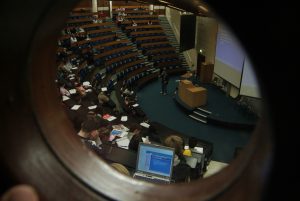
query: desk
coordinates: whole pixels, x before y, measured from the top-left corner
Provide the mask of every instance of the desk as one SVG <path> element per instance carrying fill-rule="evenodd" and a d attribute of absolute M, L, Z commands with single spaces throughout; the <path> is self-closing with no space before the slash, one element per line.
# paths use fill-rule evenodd
<path fill-rule="evenodd" d="M 102 144 L 101 146 L 103 150 L 104 155 L 103 155 L 105 160 L 112 162 L 114 162 L 119 163 L 131 168 L 136 168 L 137 153 L 133 151 L 117 147 L 107 144 Z"/>

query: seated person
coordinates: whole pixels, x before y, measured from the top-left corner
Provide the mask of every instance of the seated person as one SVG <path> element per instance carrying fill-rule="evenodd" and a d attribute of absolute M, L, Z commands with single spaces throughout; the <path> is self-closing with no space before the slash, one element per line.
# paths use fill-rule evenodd
<path fill-rule="evenodd" d="M 174 180 L 175 184 L 177 182 L 189 182 L 190 178 L 190 166 L 186 164 L 186 161 L 183 155 L 183 151 L 184 143 L 182 138 L 176 135 L 169 135 L 164 141 L 163 145 L 169 147 L 173 148 L 175 149 L 175 153 L 173 165 L 173 169 L 172 180 Z"/>
<path fill-rule="evenodd" d="M 77 42 L 77 37 L 76 39 L 75 35 L 72 35 L 70 38 L 70 43 L 72 44 L 76 42 Z"/>
<path fill-rule="evenodd" d="M 98 95 L 98 100 L 100 105 L 105 105 L 103 104 L 108 103 L 109 99 L 109 97 L 105 95 L 105 94 L 102 90 Z"/>
<path fill-rule="evenodd" d="M 136 124 L 134 125 L 130 128 L 131 132 L 130 131 L 128 135 L 130 139 L 129 147 L 128 145 L 129 150 L 132 150 L 137 152 L 138 151 L 138 147 L 140 142 L 143 142 L 142 138 L 141 131 L 142 130 L 140 125 Z"/>
<path fill-rule="evenodd" d="M 112 163 L 110 164 L 112 168 L 113 168 L 122 174 L 127 175 L 125 176 L 130 176 L 130 173 L 127 168 L 123 165 L 119 163 Z"/>
<path fill-rule="evenodd" d="M 84 121 L 81 125 L 81 128 L 79 132 L 78 131 L 78 135 L 81 139 L 84 144 L 89 148 L 99 155 L 102 155 L 102 152 L 100 147 L 98 146 L 102 144 L 101 140 L 99 136 L 99 129 L 101 125 L 99 123 L 96 119 L 92 118 L 88 118 L 88 119 Z"/>
<path fill-rule="evenodd" d="M 104 93 L 106 92 L 101 91 L 98 95 L 98 100 L 100 105 L 107 106 L 115 110 L 116 106 L 116 104 Z"/>
<path fill-rule="evenodd" d="M 136 27 L 137 25 L 137 24 L 133 19 L 132 21 L 132 26 Z M 135 33 L 137 30 L 138 29 L 134 29 Z"/>
<path fill-rule="evenodd" d="M 76 82 L 75 85 L 76 91 L 81 95 L 79 96 L 83 96 L 82 97 L 86 95 L 86 90 L 81 84 Z"/>
<path fill-rule="evenodd" d="M 69 97 L 71 95 L 69 91 L 65 88 L 65 84 L 63 83 L 62 83 L 59 90 L 60 90 L 61 95 L 64 96 L 68 96 Z"/>

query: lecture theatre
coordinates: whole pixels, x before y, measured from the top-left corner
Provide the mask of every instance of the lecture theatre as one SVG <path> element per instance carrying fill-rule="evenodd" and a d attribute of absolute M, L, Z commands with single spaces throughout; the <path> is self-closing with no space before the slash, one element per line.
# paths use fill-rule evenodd
<path fill-rule="evenodd" d="M 266 187 L 272 155 L 272 142 L 269 116 L 265 114 L 264 86 L 257 75 L 257 64 L 243 43 L 244 39 L 236 32 L 236 28 L 222 19 L 222 15 L 202 1 L 152 0 L 123 1 L 91 0 L 55 2 L 32 0 L 38 8 L 26 16 L 24 9 L 10 19 L 11 30 L 15 31 L 4 44 L 19 48 L 19 59 L 5 58 L 15 64 L 6 70 L 8 75 L 15 75 L 17 82 L 3 75 L 3 81 L 11 87 L 6 88 L 9 95 L 3 104 L 8 117 L 4 121 L 6 128 L 1 142 L 1 194 L 15 185 L 24 184 L 31 185 L 42 200 L 218 200 L 259 200 L 270 191 Z M 7 54 L 16 53 L 15 49 L 6 48 Z"/>

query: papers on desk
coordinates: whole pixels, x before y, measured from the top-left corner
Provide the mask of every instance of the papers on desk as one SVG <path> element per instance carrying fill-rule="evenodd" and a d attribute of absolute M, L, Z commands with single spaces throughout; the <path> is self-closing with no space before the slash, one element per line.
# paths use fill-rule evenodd
<path fill-rule="evenodd" d="M 68 77 L 70 78 L 71 77 L 75 77 L 75 74 L 69 74 Z"/>
<path fill-rule="evenodd" d="M 70 69 L 75 70 L 79 69 L 77 68 L 79 67 L 73 67 Z"/>
<path fill-rule="evenodd" d="M 116 136 L 117 136 L 121 138 L 125 136 L 127 136 L 128 132 L 120 130 L 114 129 L 113 129 L 110 134 Z"/>
<path fill-rule="evenodd" d="M 138 104 L 135 104 L 131 106 L 136 107 L 140 105 Z"/>
<path fill-rule="evenodd" d="M 122 124 L 117 124 L 119 125 L 112 125 L 112 128 L 117 130 L 126 131 L 126 132 L 130 130 Z"/>
<path fill-rule="evenodd" d="M 150 144 L 151 143 L 148 136 L 144 137 L 142 137 L 143 144 L 144 143 Z"/>
<path fill-rule="evenodd" d="M 130 141 L 127 137 L 122 137 L 124 138 L 117 139 L 116 142 L 119 148 L 120 147 L 125 149 L 129 149 L 128 148 Z"/>
<path fill-rule="evenodd" d="M 97 107 L 97 105 L 92 105 L 94 106 L 89 106 L 88 109 L 91 110 L 98 108 Z"/>
<path fill-rule="evenodd" d="M 91 85 L 89 81 L 85 81 L 85 83 L 84 81 L 82 85 L 84 86 L 88 86 L 86 87 L 91 86 Z"/>
<path fill-rule="evenodd" d="M 203 147 L 194 147 L 194 150 L 199 153 L 203 154 Z"/>
<path fill-rule="evenodd" d="M 70 109 L 73 110 L 77 110 L 82 106 L 80 105 L 75 105 Z"/>
<path fill-rule="evenodd" d="M 114 136 L 119 135 L 123 132 L 120 130 L 113 129 L 111 132 L 111 135 L 116 135 Z"/>
<path fill-rule="evenodd" d="M 70 77 L 69 80 L 74 80 L 76 78 L 74 77 Z"/>
<path fill-rule="evenodd" d="M 62 101 L 65 101 L 70 99 L 70 98 L 66 96 L 62 96 Z"/>
<path fill-rule="evenodd" d="M 113 116 L 108 114 L 105 114 L 105 116 L 104 114 L 102 118 L 108 120 L 108 121 L 112 121 L 116 119 L 117 118 Z"/>
<path fill-rule="evenodd" d="M 198 161 L 198 159 L 190 156 L 185 156 L 186 162 L 191 168 L 195 168 Z"/>
<path fill-rule="evenodd" d="M 107 92 L 107 87 L 103 87 L 102 89 L 101 87 L 101 91 L 105 92 L 106 90 Z"/>
<path fill-rule="evenodd" d="M 76 89 L 70 89 L 69 92 L 71 94 L 76 94 Z"/>
<path fill-rule="evenodd" d="M 122 121 L 124 122 L 128 120 L 128 117 L 126 116 L 122 116 L 121 118 L 121 122 Z"/>
<path fill-rule="evenodd" d="M 146 128 L 149 128 L 150 126 L 150 125 L 144 122 L 140 123 L 140 125 Z"/>

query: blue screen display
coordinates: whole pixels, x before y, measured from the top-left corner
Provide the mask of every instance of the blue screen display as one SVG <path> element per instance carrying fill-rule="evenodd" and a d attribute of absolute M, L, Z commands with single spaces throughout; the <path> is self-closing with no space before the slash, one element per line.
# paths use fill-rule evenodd
<path fill-rule="evenodd" d="M 171 174 L 172 167 L 173 163 L 173 157 L 174 155 L 173 150 L 167 149 L 163 147 L 154 147 L 145 145 L 141 145 L 139 151 L 138 165 L 137 168 L 140 171 L 157 174 L 163 176 L 170 176 Z"/>

